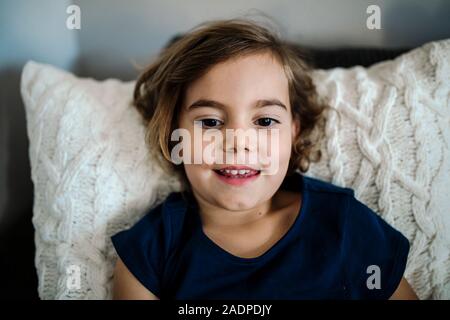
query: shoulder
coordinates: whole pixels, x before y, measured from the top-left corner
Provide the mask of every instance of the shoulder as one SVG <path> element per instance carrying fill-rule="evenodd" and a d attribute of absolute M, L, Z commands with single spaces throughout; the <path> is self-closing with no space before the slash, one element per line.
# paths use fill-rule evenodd
<path fill-rule="evenodd" d="M 410 246 L 407 238 L 398 230 L 385 221 L 381 216 L 355 197 L 354 189 L 341 187 L 319 179 L 305 176 L 305 187 L 309 193 L 309 206 L 313 213 L 315 223 L 310 225 L 320 231 L 320 241 L 324 241 L 324 238 L 331 239 L 337 245 L 345 277 L 346 285 L 349 289 L 349 297 L 355 299 L 388 299 L 394 292 L 400 282 L 405 270 Z M 372 280 L 378 280 L 370 277 L 375 274 L 379 276 L 379 282 Z"/>
<path fill-rule="evenodd" d="M 183 218 L 186 207 L 180 194 L 175 193 L 171 193 L 163 202 L 157 205 L 146 213 L 130 228 L 119 232 L 111 237 L 113 245 L 118 255 L 123 263 L 139 282 L 151 292 L 159 297 L 161 296 L 161 282 L 162 275 L 166 266 L 166 262 L 173 248 L 174 238 L 176 238 L 176 229 L 183 224 L 180 222 Z"/>
<path fill-rule="evenodd" d="M 353 196 L 348 198 L 342 232 L 342 247 L 344 254 L 343 259 L 349 284 L 355 298 L 365 298 L 388 299 L 394 292 L 400 282 L 405 270 L 410 246 L 407 238 L 398 230 L 385 221 L 382 217 Z"/>
<path fill-rule="evenodd" d="M 380 214 L 374 211 L 364 203 L 359 200 L 354 196 L 348 196 L 345 213 L 344 234 L 350 240 L 354 241 L 359 240 L 353 244 L 357 245 L 361 245 L 365 248 L 374 247 L 372 252 L 377 253 L 382 253 L 385 248 L 395 245 L 404 244 L 399 242 L 400 241 L 406 240 L 402 233 L 396 229 L 381 217 Z"/>
<path fill-rule="evenodd" d="M 142 217 L 129 228 L 121 231 L 112 236 L 111 239 L 116 250 L 120 254 L 121 251 L 125 251 L 132 247 L 136 250 L 140 250 L 144 253 L 151 251 L 161 256 L 167 257 L 170 253 L 176 233 L 182 227 L 185 216 L 186 205 L 180 192 L 172 192 L 167 196 L 165 200 L 146 212 Z"/>
<path fill-rule="evenodd" d="M 354 197 L 354 193 L 353 189 L 339 186 L 316 178 L 304 176 L 304 191 L 306 194 L 305 200 L 310 211 L 314 213 L 312 216 L 316 222 L 322 225 L 327 229 L 334 233 L 343 228 L 349 200 Z"/>

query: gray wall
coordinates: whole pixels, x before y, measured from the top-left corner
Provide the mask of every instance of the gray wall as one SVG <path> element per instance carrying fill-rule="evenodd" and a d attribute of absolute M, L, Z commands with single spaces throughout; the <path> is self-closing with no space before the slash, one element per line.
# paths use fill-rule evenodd
<path fill-rule="evenodd" d="M 283 35 L 290 39 L 306 45 L 320 47 L 357 46 L 388 47 L 415 47 L 425 42 L 450 36 L 450 0 L 389 0 L 384 1 L 374 0 L 239 0 L 216 1 L 200 0 L 181 1 L 177 0 L 158 1 L 134 0 L 125 2 L 118 0 L 75 0 L 82 10 L 82 27 L 78 34 L 80 49 L 79 65 L 81 73 L 87 75 L 94 70 L 99 77 L 114 76 L 114 72 L 128 78 L 133 78 L 135 74 L 131 63 L 145 64 L 174 34 L 185 31 L 206 20 L 256 14 L 261 11 L 273 17 L 278 24 Z M 381 30 L 369 30 L 366 26 L 366 8 L 372 4 L 378 4 L 381 10 Z"/>

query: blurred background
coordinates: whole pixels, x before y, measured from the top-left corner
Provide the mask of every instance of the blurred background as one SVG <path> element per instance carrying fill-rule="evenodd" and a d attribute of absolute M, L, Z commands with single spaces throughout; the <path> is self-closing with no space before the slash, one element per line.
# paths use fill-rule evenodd
<path fill-rule="evenodd" d="M 37 299 L 37 281 L 34 265 L 33 227 L 31 223 L 33 200 L 33 188 L 28 157 L 28 142 L 24 109 L 19 92 L 20 76 L 24 64 L 30 59 L 49 64 L 71 71 L 77 75 L 99 79 L 116 78 L 129 81 L 139 75 L 135 65 L 145 66 L 174 36 L 184 33 L 205 20 L 266 15 L 272 18 L 282 35 L 288 40 L 311 49 L 315 54 L 318 67 L 324 68 L 359 64 L 366 65 L 392 57 L 430 41 L 450 38 L 450 1 L 446 0 L 339 0 L 229 0 L 223 1 L 191 0 L 187 1 L 163 0 L 77 0 L 0 0 L 0 273 L 2 277 L 0 298 L 19 299 Z M 65 11 L 72 4 L 79 6 L 81 15 L 81 29 L 70 30 L 66 26 L 66 21 L 70 14 Z M 376 5 L 380 7 L 381 29 L 370 30 L 365 23 L 369 15 L 366 11 L 369 5 Z"/>

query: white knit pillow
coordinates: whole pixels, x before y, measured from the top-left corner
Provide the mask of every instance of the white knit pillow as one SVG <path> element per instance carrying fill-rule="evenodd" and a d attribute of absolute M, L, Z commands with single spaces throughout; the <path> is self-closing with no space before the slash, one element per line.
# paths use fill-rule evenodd
<path fill-rule="evenodd" d="M 30 142 L 29 150 L 35 194 L 33 222 L 35 229 L 36 261 L 39 283 L 38 293 L 42 299 L 100 299 L 109 298 L 111 293 L 111 278 L 115 253 L 109 237 L 117 232 L 134 224 L 148 208 L 163 200 L 170 191 L 177 190 L 180 186 L 176 180 L 166 176 L 150 157 L 144 142 L 145 131 L 140 115 L 130 104 L 134 82 L 126 83 L 111 79 L 102 82 L 91 79 L 82 79 L 48 65 L 40 64 L 31 61 L 25 65 L 22 76 L 21 90 L 26 109 L 28 134 Z"/>
<path fill-rule="evenodd" d="M 115 80 L 98 81 L 79 78 L 50 66 L 29 61 L 23 71 L 21 89 L 26 108 L 33 182 L 35 186 L 35 197 L 33 222 L 36 230 L 36 263 L 39 279 L 39 294 L 42 299 L 102 299 L 111 297 L 111 279 L 115 253 L 110 241 L 110 236 L 130 226 L 151 207 L 159 203 L 171 191 L 180 190 L 178 181 L 165 175 L 148 154 L 144 141 L 144 127 L 138 113 L 130 105 L 134 83 Z M 366 69 L 360 67 L 315 71 L 314 80 L 321 95 L 329 100 L 331 108 L 327 115 L 325 139 L 321 145 L 323 156 L 320 162 L 312 165 L 307 175 L 355 189 L 355 196 L 365 203 L 408 237 L 412 246 L 405 275 L 421 298 L 450 298 L 450 203 L 448 189 L 450 181 L 450 39 L 428 44 L 394 60 L 381 63 Z"/>

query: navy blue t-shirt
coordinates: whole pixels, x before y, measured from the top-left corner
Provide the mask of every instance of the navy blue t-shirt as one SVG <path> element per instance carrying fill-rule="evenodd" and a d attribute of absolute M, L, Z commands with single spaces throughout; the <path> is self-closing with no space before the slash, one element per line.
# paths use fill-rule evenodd
<path fill-rule="evenodd" d="M 184 196 L 179 192 L 173 192 L 160 204 L 152 209 L 132 227 L 113 236 L 112 241 L 118 254 L 131 273 L 149 290 L 161 299 L 388 299 L 398 286 L 405 270 L 409 248 L 409 243 L 406 237 L 387 223 L 369 208 L 355 198 L 353 189 L 340 187 L 296 172 L 284 180 L 281 188 L 302 193 L 301 210 L 293 224 L 280 240 L 262 255 L 252 258 L 238 257 L 223 249 L 210 239 L 203 231 L 197 203 L 192 196 Z"/>

